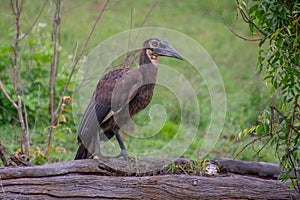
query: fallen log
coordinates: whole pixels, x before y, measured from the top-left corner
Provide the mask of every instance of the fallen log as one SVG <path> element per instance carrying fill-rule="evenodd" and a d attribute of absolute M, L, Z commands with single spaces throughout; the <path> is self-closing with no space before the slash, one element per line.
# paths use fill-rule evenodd
<path fill-rule="evenodd" d="M 134 161 L 125 161 L 121 159 L 111 159 L 104 162 L 100 160 L 81 160 L 37 166 L 21 167 L 0 167 L 0 199 L 55 199 L 59 198 L 72 199 L 98 198 L 103 199 L 109 198 L 114 199 L 142 199 L 244 199 L 300 199 L 300 194 L 290 189 L 288 181 L 287 183 L 276 180 L 280 172 L 278 166 L 273 164 L 256 162 L 246 162 L 227 159 L 216 159 L 209 161 L 209 165 L 216 165 L 218 169 L 218 173 L 209 176 L 205 174 L 205 170 L 201 163 L 186 159 L 168 159 L 147 158 Z"/>

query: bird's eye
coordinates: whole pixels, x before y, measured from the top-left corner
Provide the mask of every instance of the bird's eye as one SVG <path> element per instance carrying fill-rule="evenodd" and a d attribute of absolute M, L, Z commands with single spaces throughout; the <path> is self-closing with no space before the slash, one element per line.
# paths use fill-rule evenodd
<path fill-rule="evenodd" d="M 158 48 L 159 46 L 159 41 L 155 40 L 154 40 L 150 42 L 150 46 L 153 48 Z"/>

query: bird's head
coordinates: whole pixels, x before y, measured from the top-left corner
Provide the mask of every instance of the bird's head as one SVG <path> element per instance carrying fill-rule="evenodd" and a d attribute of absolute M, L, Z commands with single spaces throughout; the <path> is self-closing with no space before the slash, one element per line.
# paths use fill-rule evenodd
<path fill-rule="evenodd" d="M 159 57 L 157 56 L 162 56 L 176 58 L 180 60 L 183 60 L 183 57 L 179 55 L 177 51 L 167 42 L 166 41 L 155 38 L 150 38 L 152 39 L 149 39 L 144 42 L 143 49 L 145 49 L 147 57 L 148 57 L 152 64 L 157 65 L 158 63 L 157 58 Z"/>

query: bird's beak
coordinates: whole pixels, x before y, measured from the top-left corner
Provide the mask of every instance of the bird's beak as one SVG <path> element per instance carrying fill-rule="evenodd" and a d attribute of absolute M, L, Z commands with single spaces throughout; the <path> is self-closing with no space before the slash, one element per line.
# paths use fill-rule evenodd
<path fill-rule="evenodd" d="M 161 42 L 159 48 L 154 49 L 153 52 L 155 54 L 160 56 L 164 56 L 169 57 L 176 58 L 180 60 L 184 60 L 183 57 L 178 54 L 178 53 L 168 42 L 161 40 Z"/>

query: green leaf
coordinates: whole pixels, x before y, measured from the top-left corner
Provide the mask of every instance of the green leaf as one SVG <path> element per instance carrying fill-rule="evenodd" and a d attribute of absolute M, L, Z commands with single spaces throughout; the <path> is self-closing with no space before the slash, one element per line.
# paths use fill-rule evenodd
<path fill-rule="evenodd" d="M 54 137 L 55 135 L 55 138 L 62 142 L 66 142 L 65 134 L 61 131 L 57 131 L 59 132 L 55 132 Z"/>
<path fill-rule="evenodd" d="M 264 128 L 260 125 L 259 124 L 256 128 L 256 133 L 258 137 L 261 137 L 262 136 L 264 132 Z"/>

